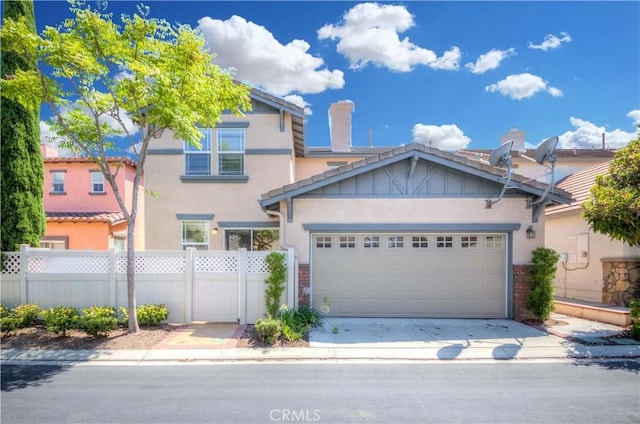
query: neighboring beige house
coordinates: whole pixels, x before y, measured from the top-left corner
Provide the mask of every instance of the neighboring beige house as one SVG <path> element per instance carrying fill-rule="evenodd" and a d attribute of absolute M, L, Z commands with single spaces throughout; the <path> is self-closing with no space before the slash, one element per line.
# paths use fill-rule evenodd
<path fill-rule="evenodd" d="M 196 150 L 169 136 L 153 141 L 145 170 L 146 187 L 161 197 L 147 197 L 146 236 L 147 250 L 194 248 L 217 250 L 294 248 L 296 256 L 296 302 L 331 303 L 331 315 L 342 316 L 524 318 L 524 297 L 527 291 L 526 269 L 533 249 L 544 245 L 544 204 L 569 204 L 570 194 L 555 188 L 546 199 L 540 199 L 548 185 L 515 174 L 503 199 L 487 208 L 486 199 L 496 199 L 505 183 L 505 170 L 474 159 L 417 144 L 390 148 L 352 148 L 351 143 L 352 102 L 342 101 L 330 105 L 331 145 L 324 148 L 307 148 L 304 137 L 304 114 L 302 108 L 253 88 L 251 95 L 254 110 L 241 118 L 226 114 L 216 128 L 203 130 L 203 151 Z M 541 200 L 530 208 L 529 202 Z"/>
<path fill-rule="evenodd" d="M 609 290 L 602 290 L 614 268 L 628 268 L 628 272 L 619 272 L 626 275 L 629 282 L 637 284 L 640 277 L 640 250 L 620 241 L 611 240 L 608 236 L 591 231 L 587 222 L 582 217 L 582 203 L 589 198 L 591 186 L 594 184 L 596 176 L 608 173 L 610 160 L 570 175 L 557 183 L 558 187 L 572 194 L 573 200 L 570 204 L 549 206 L 546 210 L 545 238 L 547 247 L 553 248 L 562 256 L 554 282 L 556 295 L 565 298 L 624 306 L 624 300 L 634 293 L 629 292 L 627 296 L 617 292 L 633 290 L 633 285 L 624 284 L 624 280 L 616 277 L 614 282 L 623 281 L 620 283 L 610 285 Z"/>

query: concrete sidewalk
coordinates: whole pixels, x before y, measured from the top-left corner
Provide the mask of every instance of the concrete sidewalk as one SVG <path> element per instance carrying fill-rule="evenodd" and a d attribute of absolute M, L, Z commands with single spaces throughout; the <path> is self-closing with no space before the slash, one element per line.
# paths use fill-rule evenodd
<path fill-rule="evenodd" d="M 231 340 L 238 337 L 238 326 L 217 327 L 213 332 L 210 324 L 203 326 L 194 325 L 180 337 L 173 335 L 171 340 L 163 341 L 151 350 L 63 350 L 53 351 L 31 350 L 1 350 L 2 363 L 81 363 L 87 361 L 149 363 L 186 363 L 200 361 L 250 361 L 369 360 L 521 360 L 546 359 L 640 358 L 640 344 L 636 341 L 622 338 L 604 339 L 619 334 L 623 328 L 555 314 L 551 317 L 560 324 L 542 330 L 511 320 L 492 320 L 327 318 L 323 327 L 311 331 L 309 347 L 293 348 L 235 348 Z M 207 348 L 206 340 L 210 340 L 211 348 Z M 191 344 L 190 338 L 198 339 Z"/>

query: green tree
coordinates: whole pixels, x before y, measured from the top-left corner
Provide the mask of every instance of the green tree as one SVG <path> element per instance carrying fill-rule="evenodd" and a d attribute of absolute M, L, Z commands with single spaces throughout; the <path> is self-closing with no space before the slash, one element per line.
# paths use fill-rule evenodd
<path fill-rule="evenodd" d="M 591 193 L 589 199 L 583 203 L 583 215 L 593 231 L 607 235 L 611 238 L 625 242 L 632 246 L 640 246 L 640 131 L 637 139 L 632 141 L 625 147 L 616 152 L 610 165 L 608 175 L 599 175 L 591 189 Z"/>
<path fill-rule="evenodd" d="M 120 25 L 112 21 L 112 15 L 105 12 L 106 4 L 92 7 L 80 1 L 69 0 L 70 10 L 75 15 L 56 28 L 46 27 L 39 36 L 29 32 L 24 20 L 5 20 L 1 34 L 3 47 L 22 55 L 25 49 L 38 51 L 37 60 L 46 66 L 26 71 L 17 70 L 13 77 L 1 79 L 3 93 L 33 110 L 43 102 L 52 108 L 53 118 L 52 127 L 62 137 L 61 146 L 75 148 L 95 162 L 110 185 L 127 222 L 128 329 L 133 333 L 139 330 L 136 313 L 134 259 L 134 233 L 138 208 L 138 195 L 149 143 L 168 129 L 178 138 L 199 147 L 201 136 L 198 126 L 211 127 L 218 123 L 224 110 L 239 115 L 250 109 L 249 88 L 234 81 L 229 73 L 212 63 L 213 56 L 206 51 L 203 37 L 187 25 L 173 25 L 162 19 L 149 18 L 149 9 L 141 5 L 133 16 L 122 16 Z M 127 208 L 116 183 L 116 176 L 121 167 L 110 167 L 107 154 L 117 151 L 119 144 L 126 144 L 128 153 L 134 156 L 137 163 L 132 192 L 132 204 Z M 130 118 L 136 125 L 136 131 L 126 124 Z M 116 138 L 126 141 L 116 143 Z"/>
<path fill-rule="evenodd" d="M 0 98 L 1 144 L 0 199 L 1 208 L 0 251 L 17 251 L 22 243 L 38 247 L 41 239 L 45 232 L 46 222 L 43 203 L 44 175 L 43 160 L 40 149 L 39 107 L 27 109 L 22 105 L 2 95 Z M 0 69 L 1 76 L 14 75 L 18 70 L 33 71 L 35 64 L 35 49 L 26 47 L 20 54 L 7 49 L 3 42 Z M 19 1 L 3 1 L 3 18 L 23 19 L 25 31 L 36 34 L 33 0 Z"/>
<path fill-rule="evenodd" d="M 553 281 L 555 277 L 559 255 L 555 250 L 543 247 L 538 247 L 532 251 L 532 265 L 529 271 L 532 278 L 532 284 L 531 291 L 527 299 L 527 308 L 541 321 L 546 321 L 555 307 L 553 299 L 554 288 Z"/>

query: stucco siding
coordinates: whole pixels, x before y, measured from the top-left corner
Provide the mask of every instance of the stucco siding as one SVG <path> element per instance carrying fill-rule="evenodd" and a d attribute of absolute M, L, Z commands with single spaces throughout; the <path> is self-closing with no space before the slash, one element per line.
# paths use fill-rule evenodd
<path fill-rule="evenodd" d="M 640 248 L 635 248 L 618 241 L 612 241 L 607 235 L 592 233 L 581 215 L 581 210 L 567 213 L 557 214 L 547 216 L 545 230 L 546 246 L 555 250 L 559 253 L 568 255 L 565 267 L 560 261 L 554 282 L 557 296 L 597 302 L 601 302 L 603 281 L 601 257 L 640 257 Z M 588 243 L 588 257 L 581 261 L 577 238 L 578 235 L 587 235 Z"/>

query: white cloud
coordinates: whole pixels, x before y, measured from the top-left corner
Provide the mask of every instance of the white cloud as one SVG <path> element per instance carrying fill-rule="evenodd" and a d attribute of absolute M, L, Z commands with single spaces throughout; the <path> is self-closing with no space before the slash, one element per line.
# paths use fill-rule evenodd
<path fill-rule="evenodd" d="M 292 103 L 300 107 L 304 108 L 305 112 L 305 116 L 307 116 L 312 115 L 312 111 L 310 107 L 309 108 L 310 104 L 304 100 L 301 96 L 297 95 L 287 95 L 289 96 L 284 96 L 283 99 Z"/>
<path fill-rule="evenodd" d="M 497 92 L 514 100 L 518 100 L 531 97 L 541 91 L 546 91 L 554 97 L 562 96 L 562 91 L 554 87 L 549 86 L 547 82 L 540 77 L 529 73 L 523 73 L 508 76 L 504 79 L 494 84 L 485 87 L 486 92 Z"/>
<path fill-rule="evenodd" d="M 211 51 L 216 54 L 214 61 L 219 67 L 236 69 L 234 77 L 240 80 L 248 80 L 280 96 L 294 92 L 305 93 L 319 93 L 329 89 L 339 89 L 345 85 L 343 71 L 327 69 L 322 58 L 311 55 L 308 51 L 310 46 L 306 41 L 296 39 L 283 46 L 265 27 L 247 21 L 240 16 L 233 16 L 226 21 L 204 17 L 198 21 L 198 28 L 203 34 Z"/>
<path fill-rule="evenodd" d="M 374 3 L 361 3 L 346 12 L 340 24 L 328 24 L 319 29 L 317 33 L 320 40 L 327 39 L 334 40 L 338 39 L 337 51 L 348 59 L 352 69 L 360 69 L 365 67 L 370 63 L 376 66 L 385 67 L 398 72 L 406 72 L 411 71 L 415 65 L 426 65 L 436 69 L 454 70 L 459 68 L 458 62 L 460 58 L 460 50 L 454 46 L 439 58 L 433 51 L 413 44 L 408 37 L 400 39 L 399 34 L 415 26 L 413 17 L 404 6 L 396 5 L 386 5 Z"/>
<path fill-rule="evenodd" d="M 490 70 L 497 68 L 504 59 L 515 54 L 515 48 L 510 48 L 506 50 L 493 49 L 486 53 L 479 56 L 475 63 L 468 63 L 464 66 L 475 74 L 482 74 Z"/>
<path fill-rule="evenodd" d="M 626 132 L 619 129 L 611 131 L 606 131 L 605 127 L 600 127 L 588 121 L 573 117 L 571 117 L 570 122 L 575 127 L 575 131 L 568 131 L 559 136 L 559 146 L 563 148 L 579 148 L 584 149 L 595 148 L 597 149 L 602 147 L 602 134 L 605 133 L 605 144 L 607 148 L 618 148 L 623 147 L 633 140 L 637 138 L 636 133 Z"/>
<path fill-rule="evenodd" d="M 559 47 L 564 41 L 564 43 L 572 41 L 571 36 L 566 32 L 560 32 L 561 38 L 555 35 L 551 34 L 546 35 L 543 42 L 540 44 L 536 45 L 529 41 L 529 48 L 533 49 L 537 49 L 545 51 L 550 49 L 554 49 Z"/>
<path fill-rule="evenodd" d="M 438 125 L 416 124 L 413 128 L 413 141 L 443 150 L 452 151 L 465 148 L 471 141 L 470 137 L 465 136 L 463 131 L 454 124 L 437 126 Z"/>
<path fill-rule="evenodd" d="M 627 115 L 630 118 L 634 121 L 635 125 L 640 125 L 640 109 L 636 109 L 629 112 Z"/>

